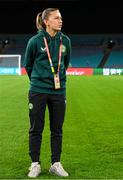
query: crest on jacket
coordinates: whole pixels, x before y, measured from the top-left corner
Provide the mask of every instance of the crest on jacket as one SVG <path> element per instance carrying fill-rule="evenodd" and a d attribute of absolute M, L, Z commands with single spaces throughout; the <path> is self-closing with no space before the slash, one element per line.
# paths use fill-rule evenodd
<path fill-rule="evenodd" d="M 65 53 L 66 51 L 66 46 L 62 44 L 62 53 Z"/>

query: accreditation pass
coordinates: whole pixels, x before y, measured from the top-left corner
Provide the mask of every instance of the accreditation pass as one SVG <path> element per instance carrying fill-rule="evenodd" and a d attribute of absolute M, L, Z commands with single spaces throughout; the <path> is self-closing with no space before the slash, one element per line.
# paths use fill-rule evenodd
<path fill-rule="evenodd" d="M 55 89 L 60 89 L 60 80 L 58 72 L 57 74 L 54 74 L 54 79 Z"/>

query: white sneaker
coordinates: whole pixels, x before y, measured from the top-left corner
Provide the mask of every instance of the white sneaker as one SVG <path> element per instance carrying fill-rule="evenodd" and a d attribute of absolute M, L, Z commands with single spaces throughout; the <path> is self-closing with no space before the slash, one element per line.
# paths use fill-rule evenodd
<path fill-rule="evenodd" d="M 29 177 L 30 177 L 34 178 L 38 176 L 39 176 L 39 175 L 41 172 L 41 167 L 39 163 L 37 162 L 33 162 L 29 168 L 28 178 Z"/>
<path fill-rule="evenodd" d="M 51 166 L 49 170 L 49 171 L 51 174 L 55 174 L 59 176 L 66 177 L 70 175 L 63 169 L 61 162 L 60 164 L 60 162 L 56 162 L 52 165 Z"/>

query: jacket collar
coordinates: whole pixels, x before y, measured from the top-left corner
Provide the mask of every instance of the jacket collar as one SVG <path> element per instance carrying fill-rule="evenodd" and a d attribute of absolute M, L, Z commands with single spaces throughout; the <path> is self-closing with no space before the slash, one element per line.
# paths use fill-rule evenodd
<path fill-rule="evenodd" d="M 51 37 L 48 32 L 46 32 L 42 27 L 42 31 L 41 29 L 39 32 L 41 35 L 46 37 L 48 39 L 46 40 L 51 40 Z M 57 40 L 59 40 L 62 33 L 60 32 L 62 31 L 58 31 L 56 35 L 53 37 Z"/>

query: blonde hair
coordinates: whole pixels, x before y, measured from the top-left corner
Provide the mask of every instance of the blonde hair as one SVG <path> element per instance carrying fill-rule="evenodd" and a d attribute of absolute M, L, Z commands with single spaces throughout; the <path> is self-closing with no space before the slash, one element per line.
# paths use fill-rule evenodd
<path fill-rule="evenodd" d="M 36 17 L 36 28 L 39 30 L 41 30 L 42 26 L 42 14 L 43 13 L 39 12 Z"/>
<path fill-rule="evenodd" d="M 43 27 L 45 30 L 46 26 L 44 22 L 45 19 L 49 19 L 47 18 L 49 17 L 51 12 L 53 11 L 60 10 L 56 8 L 48 8 L 46 9 L 42 12 L 40 12 L 37 14 L 36 21 L 36 26 L 38 30 L 41 30 Z"/>

